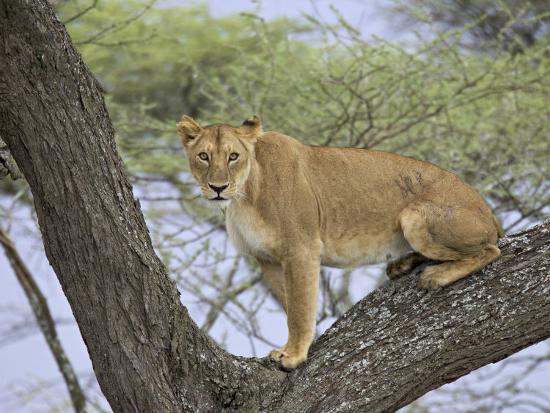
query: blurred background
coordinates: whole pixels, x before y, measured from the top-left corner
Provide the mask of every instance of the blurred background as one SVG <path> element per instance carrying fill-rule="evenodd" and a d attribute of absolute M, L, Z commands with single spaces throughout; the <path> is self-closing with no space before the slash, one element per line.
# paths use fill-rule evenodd
<path fill-rule="evenodd" d="M 174 125 L 184 113 L 205 124 L 219 122 L 237 125 L 252 114 L 261 115 L 266 130 L 277 130 L 310 144 L 371 148 L 392 151 L 432 162 L 455 172 L 484 195 L 504 224 L 506 232 L 515 232 L 541 221 L 550 211 L 549 131 L 550 109 L 550 2 L 546 0 L 442 0 L 360 1 L 286 0 L 280 1 L 88 0 L 51 1 L 80 52 L 102 86 L 117 133 L 117 143 L 142 206 L 155 247 L 182 293 L 182 300 L 199 326 L 231 353 L 247 356 L 263 356 L 286 341 L 285 315 L 263 283 L 256 263 L 238 254 L 227 239 L 222 212 L 207 207 L 191 178 Z M 23 178 L 15 180 L 0 179 L 0 362 L 0 412 L 74 412 L 72 399 L 84 397 L 89 411 L 110 411 L 98 387 L 87 353 L 70 309 L 45 256 L 29 190 Z M 402 412 L 550 412 L 550 344 L 545 341 L 425 395 Z M 318 315 L 319 335 L 357 301 L 386 280 L 382 265 L 343 271 L 323 267 Z"/>

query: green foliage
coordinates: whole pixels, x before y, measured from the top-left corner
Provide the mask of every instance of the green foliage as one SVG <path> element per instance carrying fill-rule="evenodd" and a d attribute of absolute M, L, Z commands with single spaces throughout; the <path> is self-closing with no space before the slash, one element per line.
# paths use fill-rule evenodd
<path fill-rule="evenodd" d="M 136 103 L 145 102 L 153 105 L 148 108 L 148 113 L 158 119 L 174 119 L 185 113 L 196 117 L 201 109 L 212 104 L 202 92 L 204 78 L 224 84 L 249 57 L 265 55 L 266 51 L 258 41 L 254 25 L 250 24 L 251 16 L 234 16 L 223 18 L 213 18 L 204 4 L 187 8 L 154 6 L 155 2 L 139 0 L 123 1 L 100 1 L 97 6 L 76 21 L 68 24 L 69 31 L 87 63 L 97 75 L 115 103 L 133 107 Z M 270 23 L 270 36 L 275 42 L 287 36 L 307 31 L 304 25 L 283 19 Z M 65 2 L 59 9 L 62 19 L 75 14 L 89 1 Z"/>
<path fill-rule="evenodd" d="M 266 128 L 284 132 L 310 144 L 353 146 L 394 151 L 431 161 L 456 172 L 483 193 L 500 213 L 512 213 L 517 222 L 540 217 L 549 204 L 548 127 L 550 84 L 549 37 L 542 37 L 522 54 L 515 54 L 503 48 L 488 55 L 467 53 L 459 46 L 464 34 L 470 27 L 431 36 L 430 42 L 420 39 L 411 47 L 376 39 L 366 40 L 341 17 L 338 24 L 329 26 L 309 16 L 306 23 L 287 20 L 266 21 L 250 14 L 213 19 L 205 6 L 182 8 L 149 7 L 149 2 L 104 2 L 68 26 L 88 63 L 107 89 L 109 106 L 114 119 L 127 165 L 135 175 L 155 175 L 168 179 L 180 194 L 185 210 L 201 214 L 203 209 L 187 202 L 193 194 L 187 175 L 180 174 L 186 164 L 174 131 L 174 124 L 182 113 L 198 117 L 203 123 L 218 122 L 236 123 L 253 113 L 261 115 Z M 60 5 L 61 16 L 72 16 L 84 2 Z"/>

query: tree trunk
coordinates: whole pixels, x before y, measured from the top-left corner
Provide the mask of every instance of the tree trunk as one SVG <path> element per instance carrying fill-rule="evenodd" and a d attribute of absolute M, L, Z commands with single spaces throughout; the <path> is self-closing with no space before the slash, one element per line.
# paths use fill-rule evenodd
<path fill-rule="evenodd" d="M 426 292 L 416 289 L 417 275 L 409 276 L 378 289 L 359 303 L 313 344 L 309 361 L 291 374 L 283 373 L 264 360 L 239 358 L 226 353 L 197 328 L 179 299 L 179 293 L 153 250 L 140 207 L 134 197 L 115 145 L 113 128 L 95 80 L 72 45 L 68 35 L 45 0 L 0 0 L 0 134 L 31 187 L 46 252 L 68 299 L 89 352 L 101 389 L 115 412 L 216 412 L 228 410 L 288 412 L 391 411 L 407 404 L 429 391 L 550 336 L 549 222 L 501 242 L 503 257 L 481 272 L 440 291 Z"/>

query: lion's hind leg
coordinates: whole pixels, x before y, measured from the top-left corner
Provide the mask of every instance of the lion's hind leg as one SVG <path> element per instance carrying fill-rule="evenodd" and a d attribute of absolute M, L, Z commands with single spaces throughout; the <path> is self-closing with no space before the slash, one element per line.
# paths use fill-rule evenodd
<path fill-rule="evenodd" d="M 438 288 L 452 283 L 464 277 L 477 270 L 482 268 L 500 256 L 500 251 L 496 245 L 488 245 L 480 254 L 460 260 L 447 262 L 437 265 L 427 267 L 422 273 L 419 284 L 421 288 L 428 289 Z"/>
<path fill-rule="evenodd" d="M 405 237 L 413 249 L 426 257 L 444 262 L 440 264 L 426 267 L 421 274 L 420 283 L 421 288 L 431 289 L 446 286 L 466 276 L 490 263 L 500 255 L 500 251 L 496 245 L 497 232 L 490 216 L 486 216 L 481 212 L 458 206 L 453 207 L 437 205 L 431 202 L 427 202 L 407 208 L 400 214 L 399 220 Z"/>

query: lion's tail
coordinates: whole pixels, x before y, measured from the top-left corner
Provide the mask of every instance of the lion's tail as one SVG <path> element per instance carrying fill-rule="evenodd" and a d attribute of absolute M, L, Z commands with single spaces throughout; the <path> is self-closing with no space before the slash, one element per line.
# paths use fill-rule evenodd
<path fill-rule="evenodd" d="M 504 230 L 500 221 L 496 216 L 495 214 L 492 215 L 493 221 L 493 222 L 497 230 L 498 236 L 500 238 L 502 238 L 505 234 Z"/>

